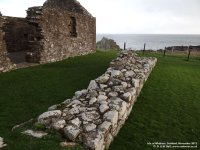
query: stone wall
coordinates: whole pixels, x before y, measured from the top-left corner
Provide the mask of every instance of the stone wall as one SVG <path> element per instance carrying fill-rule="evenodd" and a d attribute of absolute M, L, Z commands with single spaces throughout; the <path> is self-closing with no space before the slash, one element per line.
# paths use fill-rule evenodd
<path fill-rule="evenodd" d="M 25 18 L 8 17 L 4 17 L 4 18 L 6 22 L 4 25 L 3 29 L 5 33 L 5 37 L 4 39 L 6 43 L 6 47 L 8 52 L 12 52 L 27 51 L 29 50 L 29 46 L 30 35 L 32 35 L 34 31 L 34 29 L 30 26 Z"/>
<path fill-rule="evenodd" d="M 96 79 L 91 81 L 87 89 L 77 91 L 72 99 L 68 99 L 60 104 L 49 107 L 48 111 L 42 114 L 38 118 L 38 123 L 44 124 L 48 128 L 56 130 L 62 134 L 68 140 L 80 143 L 84 143 L 87 149 L 98 150 L 102 150 L 108 148 L 113 139 L 118 133 L 120 129 L 125 122 L 128 117 L 137 98 L 144 84 L 155 65 L 158 59 L 152 58 L 143 58 L 137 57 L 137 55 L 131 52 L 123 51 L 119 55 L 116 59 L 111 62 L 110 66 L 104 74 Z"/>
<path fill-rule="evenodd" d="M 7 57 L 6 44 L 4 40 L 5 32 L 3 31 L 3 27 L 6 21 L 5 20 L 1 15 L 0 17 L 0 72 L 4 72 L 9 70 L 13 68 L 13 67 L 12 63 L 11 63 L 9 58 Z"/>
<path fill-rule="evenodd" d="M 35 26 L 38 32 L 36 40 L 31 43 L 35 51 L 32 55 L 37 58 L 35 60 L 41 62 L 39 63 L 44 63 L 58 61 L 70 57 L 87 54 L 93 52 L 95 52 L 96 48 L 96 19 L 89 14 L 77 1 L 73 0 L 68 1 L 58 0 L 57 1 L 51 0 L 47 0 L 42 7 L 33 7 L 28 9 L 27 14 L 27 19 L 31 25 Z"/>

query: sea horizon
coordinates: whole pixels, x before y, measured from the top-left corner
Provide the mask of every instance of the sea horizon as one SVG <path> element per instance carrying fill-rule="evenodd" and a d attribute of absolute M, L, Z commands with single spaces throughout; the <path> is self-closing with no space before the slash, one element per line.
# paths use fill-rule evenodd
<path fill-rule="evenodd" d="M 188 46 L 190 45 L 195 46 L 199 46 L 200 44 L 200 34 L 97 34 L 96 39 L 97 42 L 101 40 L 104 37 L 106 37 L 114 40 L 120 47 L 121 48 L 123 48 L 124 44 L 125 41 L 127 49 L 139 50 L 143 49 L 144 45 L 145 42 L 146 46 L 146 49 L 156 50 L 160 49 L 164 49 L 165 47 L 174 46 Z"/>

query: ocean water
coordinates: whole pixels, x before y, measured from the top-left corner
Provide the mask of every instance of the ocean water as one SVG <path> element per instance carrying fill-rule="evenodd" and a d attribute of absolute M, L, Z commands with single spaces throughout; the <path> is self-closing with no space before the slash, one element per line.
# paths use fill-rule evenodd
<path fill-rule="evenodd" d="M 124 47 L 124 42 L 126 42 L 126 48 L 128 49 L 139 50 L 143 49 L 144 45 L 145 42 L 146 44 L 146 49 L 156 50 L 160 49 L 164 49 L 165 47 L 172 46 L 187 46 L 189 45 L 196 46 L 200 45 L 200 35 L 173 35 L 167 34 L 169 35 L 159 34 L 97 34 L 97 38 L 96 36 L 97 41 L 99 41 L 104 37 L 110 38 L 116 41 L 118 45 L 122 48 Z"/>

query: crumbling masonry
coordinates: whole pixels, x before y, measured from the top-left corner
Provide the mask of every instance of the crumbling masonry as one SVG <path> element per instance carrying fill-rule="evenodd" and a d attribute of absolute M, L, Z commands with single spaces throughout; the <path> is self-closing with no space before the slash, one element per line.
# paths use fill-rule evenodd
<path fill-rule="evenodd" d="M 13 63 L 29 62 L 30 63 L 46 63 L 58 61 L 62 60 L 66 58 L 80 55 L 84 55 L 90 53 L 95 52 L 96 48 L 96 19 L 84 8 L 75 0 L 47 0 L 42 6 L 38 7 L 32 7 L 27 9 L 27 18 L 20 18 L 12 17 L 0 16 L 0 72 L 8 71 L 13 68 Z M 12 56 L 21 55 L 17 57 L 17 58 Z"/>

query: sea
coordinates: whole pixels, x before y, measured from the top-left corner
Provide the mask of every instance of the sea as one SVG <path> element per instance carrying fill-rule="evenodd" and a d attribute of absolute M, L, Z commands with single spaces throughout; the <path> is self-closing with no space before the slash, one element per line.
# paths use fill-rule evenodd
<path fill-rule="evenodd" d="M 144 47 L 144 42 L 146 45 L 146 49 L 151 50 L 155 50 L 164 49 L 165 47 L 174 46 L 188 46 L 190 45 L 195 46 L 199 46 L 200 44 L 200 35 L 185 35 L 167 34 L 97 34 L 96 39 L 96 41 L 100 41 L 103 37 L 106 37 L 112 39 L 122 48 L 124 47 L 124 42 L 126 42 L 126 49 L 137 50 L 142 50 Z"/>

